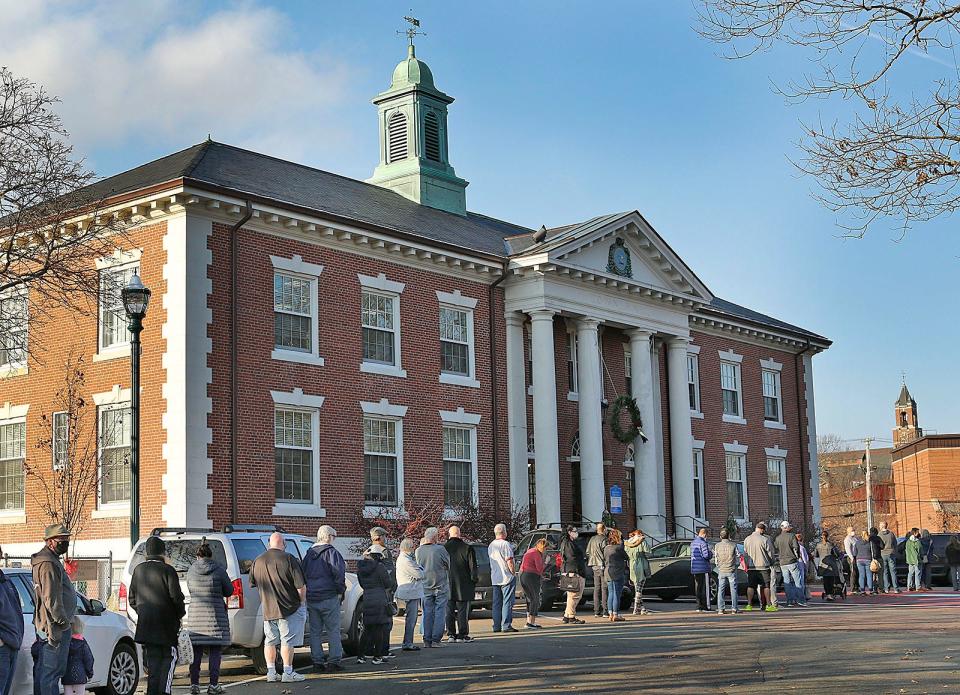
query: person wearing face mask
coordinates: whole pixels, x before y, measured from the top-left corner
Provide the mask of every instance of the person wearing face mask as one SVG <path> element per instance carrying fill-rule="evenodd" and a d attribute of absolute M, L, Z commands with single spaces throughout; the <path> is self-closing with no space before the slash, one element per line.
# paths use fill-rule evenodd
<path fill-rule="evenodd" d="M 77 610 L 76 591 L 60 559 L 68 551 L 71 532 L 64 525 L 56 524 L 46 527 L 44 537 L 45 547 L 31 557 L 32 577 L 36 593 L 36 605 L 34 615 L 34 624 L 39 634 L 45 641 L 40 649 L 33 695 L 59 695 L 61 680 L 66 670 L 71 638 L 71 625 Z"/>
<path fill-rule="evenodd" d="M 585 584 L 586 568 L 586 558 L 584 552 L 576 542 L 579 534 L 577 529 L 572 526 L 566 526 L 566 532 L 558 545 L 562 564 L 560 573 L 565 576 L 571 588 L 567 589 L 566 606 L 562 622 L 568 624 L 584 624 L 585 621 L 576 617 L 576 608 L 582 596 Z"/>

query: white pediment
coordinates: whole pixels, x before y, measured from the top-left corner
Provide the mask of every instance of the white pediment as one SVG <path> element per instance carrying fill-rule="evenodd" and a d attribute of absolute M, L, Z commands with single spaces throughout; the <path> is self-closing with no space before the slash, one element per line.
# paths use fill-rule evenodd
<path fill-rule="evenodd" d="M 549 260 L 569 268 L 621 277 L 649 287 L 690 296 L 702 301 L 710 301 L 712 294 L 687 265 L 646 221 L 638 212 L 608 217 L 600 224 L 585 224 L 567 231 L 548 252 Z M 623 251 L 615 254 L 620 259 L 620 265 L 612 264 L 611 249 L 622 246 Z M 624 258 L 629 259 L 628 267 L 624 267 Z"/>

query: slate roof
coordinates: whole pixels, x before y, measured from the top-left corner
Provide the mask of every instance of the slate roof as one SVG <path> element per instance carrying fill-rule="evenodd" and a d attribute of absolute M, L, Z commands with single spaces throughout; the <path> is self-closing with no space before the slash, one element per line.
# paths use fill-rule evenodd
<path fill-rule="evenodd" d="M 435 242 L 505 259 L 532 246 L 535 230 L 469 211 L 465 217 L 421 205 L 382 187 L 230 145 L 209 140 L 102 180 L 88 187 L 83 193 L 96 201 L 183 178 L 185 185 L 226 189 L 238 195 L 290 205 L 348 221 L 362 223 Z M 716 297 L 709 306 L 709 311 L 796 334 L 827 344 L 829 340 L 818 334 Z M 561 226 L 548 230 L 544 248 L 552 248 L 567 241 L 571 235 L 602 224 L 623 213 L 599 216 L 578 224 Z"/>
<path fill-rule="evenodd" d="M 897 406 L 911 406 L 915 403 L 910 394 L 905 383 L 903 383 L 898 399 L 895 404 Z"/>

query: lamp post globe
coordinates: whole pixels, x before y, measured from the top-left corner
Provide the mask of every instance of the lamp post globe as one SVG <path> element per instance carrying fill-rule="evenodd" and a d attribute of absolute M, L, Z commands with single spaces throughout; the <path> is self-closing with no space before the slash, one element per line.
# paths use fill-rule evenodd
<path fill-rule="evenodd" d="M 148 308 L 151 291 L 144 286 L 138 274 L 134 274 L 121 292 L 122 301 L 128 320 L 128 329 L 131 334 L 131 399 L 130 408 L 131 414 L 130 437 L 130 530 L 131 548 L 139 541 L 140 512 L 139 498 L 140 482 L 139 449 L 140 393 L 140 367 L 141 345 L 140 335 L 143 329 L 143 321 Z"/>

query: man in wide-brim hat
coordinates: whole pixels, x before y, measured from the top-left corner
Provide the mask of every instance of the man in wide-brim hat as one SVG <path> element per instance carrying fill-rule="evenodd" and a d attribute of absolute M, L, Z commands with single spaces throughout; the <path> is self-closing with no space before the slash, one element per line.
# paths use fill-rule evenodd
<path fill-rule="evenodd" d="M 37 682 L 34 691 L 40 695 L 59 695 L 61 679 L 66 669 L 71 637 L 71 624 L 76 614 L 77 604 L 76 590 L 60 559 L 68 551 L 71 533 L 67 527 L 61 524 L 54 524 L 46 527 L 44 535 L 45 547 L 31 558 L 33 582 L 36 588 L 36 605 L 34 615 L 34 623 L 38 633 L 46 642 L 40 650 L 37 667 Z"/>

